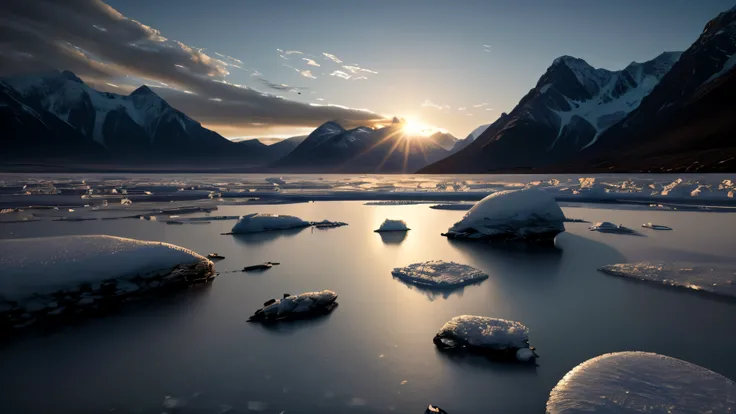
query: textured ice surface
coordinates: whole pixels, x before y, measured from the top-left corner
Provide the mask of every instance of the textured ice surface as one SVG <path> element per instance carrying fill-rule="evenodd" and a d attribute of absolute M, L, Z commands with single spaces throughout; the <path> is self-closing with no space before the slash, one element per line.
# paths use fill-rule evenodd
<path fill-rule="evenodd" d="M 635 233 L 635 231 L 621 225 L 617 225 L 610 222 L 598 222 L 588 228 L 590 229 L 588 230 L 601 232 L 606 233 L 613 233 L 628 234 Z"/>
<path fill-rule="evenodd" d="M 547 406 L 547 414 L 599 413 L 603 414 L 626 413 L 736 413 L 736 383 L 703 367 L 677 359 L 653 353 L 637 352 L 621 352 L 601 355 L 584 362 L 567 373 L 551 391 Z"/>
<path fill-rule="evenodd" d="M 409 230 L 406 223 L 402 220 L 397 220 L 387 219 L 380 225 L 379 229 L 375 230 L 376 232 L 399 231 L 405 231 Z"/>
<path fill-rule="evenodd" d="M 293 316 L 299 316 L 299 314 L 307 314 L 317 312 L 328 309 L 333 305 L 337 298 L 337 294 L 329 289 L 315 292 L 308 292 L 279 299 L 257 311 L 251 318 L 251 320 L 278 319 L 284 319 Z"/>
<path fill-rule="evenodd" d="M 416 285 L 428 287 L 441 288 L 448 288 L 477 283 L 488 278 L 487 274 L 477 269 L 470 266 L 451 262 L 446 262 L 438 260 L 412 264 L 408 266 L 400 268 L 395 268 L 391 271 L 393 276 Z"/>
<path fill-rule="evenodd" d="M 436 336 L 465 344 L 470 346 L 498 350 L 513 348 L 528 348 L 528 328 L 519 322 L 480 316 L 463 315 L 452 318 L 440 330 Z"/>
<path fill-rule="evenodd" d="M 731 266 L 719 264 L 665 263 L 640 262 L 641 263 L 614 264 L 601 267 L 599 270 L 608 274 L 626 277 L 673 286 L 686 288 L 698 291 L 703 291 L 736 298 L 736 266 Z"/>
<path fill-rule="evenodd" d="M 454 224 L 447 232 L 447 237 L 462 238 L 482 238 L 528 239 L 541 236 L 551 239 L 557 234 L 564 231 L 564 214 L 551 194 L 537 188 L 533 187 L 521 190 L 512 190 L 497 192 L 486 197 L 477 203 L 466 213 L 462 220 Z"/>
<path fill-rule="evenodd" d="M 4 296 L 8 300 L 19 300 L 35 294 L 45 294 L 87 283 L 101 282 L 108 279 L 129 278 L 139 275 L 143 277 L 167 272 L 177 265 L 194 263 L 207 259 L 193 251 L 167 243 L 153 242 L 102 235 L 86 235 L 37 238 L 0 240 L 0 296 Z"/>
<path fill-rule="evenodd" d="M 232 229 L 232 233 L 240 234 L 254 233 L 275 230 L 280 230 L 307 227 L 310 226 L 310 223 L 294 216 L 284 215 L 276 215 L 255 213 L 241 217 Z"/>

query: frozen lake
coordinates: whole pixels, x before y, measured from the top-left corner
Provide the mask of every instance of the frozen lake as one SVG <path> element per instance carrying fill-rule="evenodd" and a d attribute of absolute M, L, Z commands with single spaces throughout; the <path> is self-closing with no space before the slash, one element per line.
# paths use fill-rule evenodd
<path fill-rule="evenodd" d="M 226 412 L 303 413 L 421 413 L 430 402 L 452 413 L 482 413 L 543 412 L 549 392 L 564 374 L 581 362 L 607 352 L 638 350 L 659 353 L 692 362 L 734 379 L 736 375 L 736 330 L 736 301 L 609 276 L 595 270 L 602 265 L 644 260 L 736 263 L 736 214 L 582 205 L 562 206 L 566 216 L 591 221 L 609 221 L 639 230 L 644 236 L 590 232 L 587 223 L 566 223 L 567 232 L 557 237 L 562 250 L 452 242 L 439 235 L 463 216 L 464 211 L 434 210 L 426 204 L 394 206 L 365 205 L 359 200 L 276 205 L 222 206 L 212 215 L 240 215 L 258 212 L 295 215 L 307 220 L 345 221 L 349 226 L 326 230 L 308 229 L 243 236 L 223 236 L 236 223 L 231 220 L 198 225 L 173 225 L 136 219 L 65 222 L 48 221 L 0 224 L 0 238 L 82 234 L 102 234 L 169 242 L 203 253 L 216 252 L 227 258 L 215 264 L 221 275 L 210 286 L 147 304 L 127 306 L 121 313 L 44 333 L 33 332 L 0 344 L 0 372 L 5 379 L 0 397 L 0 411 L 4 413 L 222 413 Z M 476 356 L 457 358 L 438 352 L 431 339 L 445 322 L 461 313 L 517 320 L 530 328 L 530 341 L 540 355 L 537 368 L 492 362 Z M 268 298 L 330 288 L 339 294 L 339 306 L 329 317 L 269 327 L 244 322 Z M 487 280 L 444 295 L 408 286 L 390 275 L 392 268 L 428 260 L 459 261 L 490 274 Z M 411 230 L 405 235 L 373 233 L 386 218 L 405 220 Z M 282 263 L 263 273 L 227 272 L 267 261 Z M 639 228 L 646 222 L 669 226 L 675 231 L 659 232 Z"/>

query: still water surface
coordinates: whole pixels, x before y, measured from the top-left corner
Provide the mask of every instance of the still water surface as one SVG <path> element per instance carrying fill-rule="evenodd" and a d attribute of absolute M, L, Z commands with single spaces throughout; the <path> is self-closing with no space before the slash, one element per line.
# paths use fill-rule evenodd
<path fill-rule="evenodd" d="M 586 359 L 608 352 L 638 350 L 657 352 L 699 364 L 734 379 L 736 375 L 736 302 L 604 275 L 595 270 L 603 264 L 655 259 L 707 262 L 736 262 L 736 214 L 563 207 L 568 217 L 610 221 L 637 228 L 646 221 L 671 226 L 672 232 L 646 231 L 644 237 L 589 232 L 587 223 L 566 223 L 568 231 L 557 239 L 563 250 L 481 245 L 448 241 L 439 235 L 465 213 L 429 209 L 427 205 L 366 206 L 359 202 L 326 202 L 271 206 L 222 206 L 217 216 L 265 212 L 296 215 L 308 220 L 336 219 L 350 224 L 344 228 L 223 237 L 235 222 L 218 220 L 204 225 L 174 225 L 138 220 L 71 222 L 43 222 L 0 225 L 0 237 L 28 237 L 73 234 L 106 234 L 174 243 L 202 253 L 217 252 L 228 258 L 216 264 L 221 274 L 211 286 L 151 303 L 128 307 L 121 313 L 42 334 L 31 334 L 0 345 L 0 374 L 4 380 L 0 396 L 1 413 L 219 413 L 223 412 L 306 413 L 421 413 L 430 402 L 452 413 L 542 413 L 549 391 L 566 372 Z M 453 358 L 436 351 L 431 338 L 447 320 L 463 313 L 518 320 L 530 328 L 530 340 L 540 355 L 537 368 L 489 362 L 479 357 Z M 438 294 L 408 286 L 390 276 L 391 268 L 436 258 L 470 264 L 490 274 L 488 281 L 447 294 Z M 267 327 L 244 322 L 268 298 L 329 288 L 339 293 L 339 307 L 330 315 L 318 320 Z M 405 219 L 412 230 L 403 238 L 372 233 L 385 218 Z M 262 273 L 227 273 L 263 261 L 278 261 L 282 264 Z"/>

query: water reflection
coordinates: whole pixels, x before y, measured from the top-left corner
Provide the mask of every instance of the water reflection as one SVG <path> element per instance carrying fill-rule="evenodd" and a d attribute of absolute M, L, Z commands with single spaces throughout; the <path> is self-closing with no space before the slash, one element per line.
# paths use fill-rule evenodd
<path fill-rule="evenodd" d="M 517 361 L 511 361 L 503 359 L 499 359 L 482 352 L 476 352 L 466 348 L 454 350 L 445 350 L 435 349 L 435 353 L 438 359 L 443 359 L 448 360 L 457 367 L 465 369 L 478 370 L 484 370 L 491 369 L 495 371 L 502 371 L 505 373 L 518 373 L 524 375 L 536 376 L 538 364 L 534 363 L 521 363 Z"/>
<path fill-rule="evenodd" d="M 408 231 L 401 231 L 399 232 L 379 232 L 381 239 L 384 244 L 395 244 L 397 245 L 402 243 L 406 238 Z"/>
<path fill-rule="evenodd" d="M 246 234 L 235 234 L 228 236 L 233 238 L 238 244 L 253 245 L 260 245 L 272 242 L 280 238 L 292 237 L 298 234 L 304 230 L 304 228 L 295 228 L 297 229 L 277 230 Z"/>
<path fill-rule="evenodd" d="M 305 318 L 285 321 L 265 323 L 257 322 L 251 322 L 250 324 L 255 326 L 268 332 L 283 335 L 290 335 L 304 328 L 313 328 L 322 325 L 328 321 L 335 309 L 339 308 L 339 305 L 332 308 L 325 313 L 315 314 Z"/>
<path fill-rule="evenodd" d="M 394 276 L 393 279 L 407 286 L 410 290 L 414 290 L 425 295 L 428 300 L 432 302 L 438 299 L 442 299 L 446 300 L 453 295 L 460 297 L 462 297 L 466 287 L 471 286 L 476 286 L 482 284 L 483 280 L 475 283 L 452 287 L 435 287 L 420 285 L 418 285 Z"/>

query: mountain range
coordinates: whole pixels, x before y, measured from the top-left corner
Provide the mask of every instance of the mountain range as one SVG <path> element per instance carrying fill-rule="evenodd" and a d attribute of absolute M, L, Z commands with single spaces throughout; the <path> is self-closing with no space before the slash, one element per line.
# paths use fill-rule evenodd
<path fill-rule="evenodd" d="M 357 173 L 463 173 L 547 172 L 591 172 L 736 171 L 736 7 L 722 13 L 707 23 L 700 37 L 684 52 L 665 52 L 644 63 L 633 63 L 618 71 L 595 68 L 580 58 L 564 56 L 555 59 L 538 81 L 509 113 L 504 113 L 491 124 L 482 125 L 461 140 L 443 131 L 412 136 L 400 117 L 382 128 L 359 127 L 347 130 L 336 121 L 326 122 L 307 136 L 294 137 L 269 146 L 254 138 L 237 142 L 226 139 L 173 107 L 145 85 L 126 95 L 98 92 L 68 70 L 0 79 L 0 164 L 11 165 L 28 163 L 129 168 L 154 165 L 162 169 L 179 166 L 186 170 L 212 167 L 222 170 Z"/>
<path fill-rule="evenodd" d="M 503 114 L 472 143 L 456 153 L 419 171 L 425 173 L 550 172 L 657 171 L 736 171 L 736 128 L 735 77 L 733 69 L 736 63 L 736 7 L 721 14 L 709 22 L 696 42 L 684 52 L 666 52 L 647 62 L 632 63 L 619 72 L 593 68 L 581 59 L 565 56 L 556 59 L 533 88 L 509 114 Z"/>

